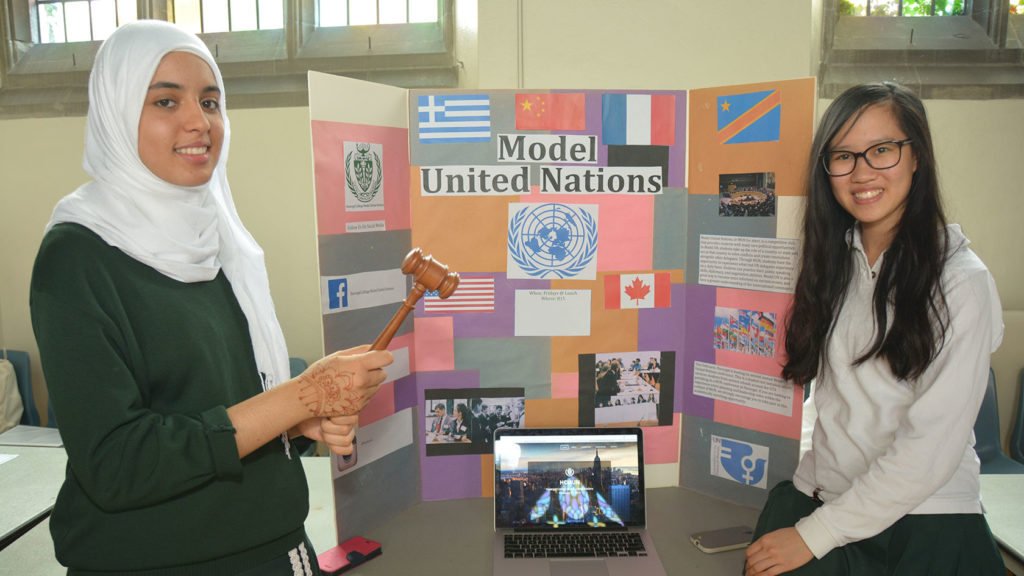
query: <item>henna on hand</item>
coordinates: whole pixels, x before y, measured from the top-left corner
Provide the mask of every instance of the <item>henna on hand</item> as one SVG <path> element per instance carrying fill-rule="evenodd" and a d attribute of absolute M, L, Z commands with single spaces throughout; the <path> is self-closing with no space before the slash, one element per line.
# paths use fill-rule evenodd
<path fill-rule="evenodd" d="M 300 399 L 313 416 L 321 417 L 325 416 L 348 415 L 358 413 L 363 404 L 361 396 L 355 389 L 355 374 L 332 367 L 327 367 L 317 373 L 304 378 L 299 393 Z"/>

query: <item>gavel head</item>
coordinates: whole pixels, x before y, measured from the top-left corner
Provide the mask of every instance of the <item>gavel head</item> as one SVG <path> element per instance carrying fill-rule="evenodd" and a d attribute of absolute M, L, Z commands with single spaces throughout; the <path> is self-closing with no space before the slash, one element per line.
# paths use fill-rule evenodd
<path fill-rule="evenodd" d="M 454 293 L 459 283 L 459 276 L 457 272 L 450 272 L 447 266 L 433 259 L 431 255 L 424 256 L 420 248 L 415 248 L 407 254 L 400 269 L 405 274 L 413 274 L 414 282 L 422 285 L 428 290 L 438 292 L 438 296 L 443 299 Z"/>

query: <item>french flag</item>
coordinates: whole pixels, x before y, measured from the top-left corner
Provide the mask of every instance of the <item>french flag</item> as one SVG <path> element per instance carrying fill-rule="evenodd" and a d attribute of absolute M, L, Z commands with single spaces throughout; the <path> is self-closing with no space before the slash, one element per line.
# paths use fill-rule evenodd
<path fill-rule="evenodd" d="M 675 95 L 625 94 L 603 94 L 602 99 L 602 131 L 603 143 L 607 145 L 656 145 L 671 146 L 675 144 Z"/>

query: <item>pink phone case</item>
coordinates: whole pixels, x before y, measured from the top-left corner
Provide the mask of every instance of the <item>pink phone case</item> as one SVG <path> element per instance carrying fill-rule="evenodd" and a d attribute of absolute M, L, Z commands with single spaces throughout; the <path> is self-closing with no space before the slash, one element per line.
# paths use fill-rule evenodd
<path fill-rule="evenodd" d="M 378 542 L 361 537 L 354 537 L 318 555 L 317 559 L 321 570 L 327 576 L 336 576 L 377 556 L 382 553 L 381 546 Z"/>

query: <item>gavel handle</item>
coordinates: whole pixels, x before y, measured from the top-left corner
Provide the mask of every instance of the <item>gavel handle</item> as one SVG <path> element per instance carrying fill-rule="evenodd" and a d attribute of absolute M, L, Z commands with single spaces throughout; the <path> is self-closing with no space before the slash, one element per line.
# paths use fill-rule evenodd
<path fill-rule="evenodd" d="M 371 346 L 371 350 L 385 350 L 400 326 L 408 314 L 413 311 L 417 302 L 427 289 L 424 285 L 417 282 L 411 291 L 389 323 L 377 338 Z"/>

